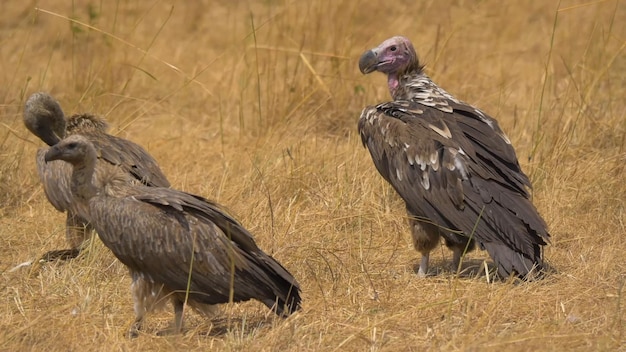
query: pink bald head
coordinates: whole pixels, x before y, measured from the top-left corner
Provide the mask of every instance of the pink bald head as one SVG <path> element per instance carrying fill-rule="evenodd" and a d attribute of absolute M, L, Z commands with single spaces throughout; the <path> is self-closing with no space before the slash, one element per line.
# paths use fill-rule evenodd
<path fill-rule="evenodd" d="M 400 36 L 396 36 L 386 40 L 377 47 L 367 51 L 360 56 L 359 65 L 360 70 L 364 75 L 376 71 L 387 74 L 388 87 L 392 96 L 395 97 L 400 90 L 400 81 L 401 76 L 408 74 L 421 74 L 423 68 L 420 64 L 416 53 L 412 44 L 406 37 Z"/>
<path fill-rule="evenodd" d="M 366 74 L 377 71 L 387 74 L 397 75 L 410 72 L 414 70 L 421 70 L 415 49 L 410 41 L 406 37 L 400 36 L 396 36 L 386 40 L 376 47 L 363 53 L 359 61 L 359 67 L 362 73 Z"/>

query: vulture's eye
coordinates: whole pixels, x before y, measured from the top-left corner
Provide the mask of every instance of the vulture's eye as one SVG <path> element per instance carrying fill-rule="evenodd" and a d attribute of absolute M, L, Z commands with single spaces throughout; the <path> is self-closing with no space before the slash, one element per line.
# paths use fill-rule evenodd
<path fill-rule="evenodd" d="M 390 51 L 395 52 L 397 49 L 397 47 L 395 46 L 391 46 L 390 49 Z"/>
<path fill-rule="evenodd" d="M 77 144 L 76 142 L 71 142 L 73 143 L 68 144 L 68 148 L 71 149 L 76 148 Z"/>

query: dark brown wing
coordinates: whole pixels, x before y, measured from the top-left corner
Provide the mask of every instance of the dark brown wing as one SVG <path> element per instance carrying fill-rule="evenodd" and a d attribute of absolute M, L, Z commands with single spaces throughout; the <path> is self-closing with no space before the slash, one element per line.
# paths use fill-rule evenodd
<path fill-rule="evenodd" d="M 458 103 L 450 102 L 455 120 L 463 134 L 470 140 L 476 150 L 476 155 L 486 167 L 494 173 L 493 180 L 513 188 L 528 199 L 529 195 L 527 188 L 531 188 L 531 182 L 521 169 L 514 149 L 510 141 L 504 132 L 500 128 L 496 120 L 492 118 L 480 110 L 461 102 Z"/>
<path fill-rule="evenodd" d="M 410 101 L 395 101 L 364 109 L 359 122 L 359 130 L 364 144 L 368 149 L 379 172 L 394 188 L 405 201 L 410 212 L 427 218 L 439 226 L 473 236 L 490 254 L 499 267 L 500 272 L 505 275 L 514 271 L 524 276 L 534 264 L 541 264 L 541 247 L 549 236 L 545 228 L 545 224 L 525 195 L 506 178 L 507 172 L 498 169 L 498 165 L 482 155 L 484 147 L 467 136 L 456 121 L 454 113 L 427 106 Z"/>
<path fill-rule="evenodd" d="M 485 166 L 485 171 L 490 173 L 489 178 L 495 181 L 513 188 L 520 193 L 529 196 L 527 188 L 531 188 L 531 183 L 520 167 L 514 149 L 505 133 L 500 128 L 497 121 L 480 110 L 456 98 L 430 80 L 425 74 L 409 74 L 402 78 L 401 91 L 404 98 L 395 100 L 409 100 L 424 106 L 424 108 L 443 112 L 447 123 L 457 125 L 462 134 L 459 138 L 467 139 L 472 145 L 475 150 L 476 157 L 480 159 L 478 163 Z"/>
<path fill-rule="evenodd" d="M 96 116 L 88 114 L 75 115 L 67 119 L 67 135 L 80 134 L 88 138 L 94 145 L 99 154 L 99 158 L 112 164 L 120 166 L 124 171 L 132 175 L 135 179 L 148 186 L 159 187 L 168 187 L 171 185 L 161 170 L 156 161 L 144 148 L 137 144 L 125 139 L 110 135 L 106 133 L 107 126 L 106 122 Z"/>
<path fill-rule="evenodd" d="M 134 196 L 119 198 L 102 196 L 90 201 L 90 211 L 94 225 L 103 242 L 112 250 L 116 257 L 132 270 L 141 273 L 156 282 L 165 284 L 168 288 L 177 291 L 185 291 L 190 280 L 190 298 L 205 304 L 228 303 L 231 284 L 234 289 L 234 301 L 244 301 L 253 298 L 261 301 L 270 307 L 278 303 L 276 310 L 280 315 L 285 307 L 290 313 L 299 308 L 300 300 L 298 283 L 278 262 L 258 248 L 250 233 L 218 207 L 202 198 L 171 189 L 139 186 L 133 189 Z M 231 281 L 232 267 L 235 271 Z"/>

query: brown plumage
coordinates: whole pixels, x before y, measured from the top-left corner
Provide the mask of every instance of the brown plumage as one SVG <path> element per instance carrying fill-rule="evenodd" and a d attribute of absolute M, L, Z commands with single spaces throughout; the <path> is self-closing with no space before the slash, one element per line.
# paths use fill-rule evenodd
<path fill-rule="evenodd" d="M 168 188 L 133 185 L 128 182 L 128 175 L 114 167 L 98 168 L 95 173 L 96 151 L 89 140 L 79 135 L 72 135 L 50 148 L 45 157 L 46 161 L 63 160 L 73 165 L 71 185 L 76 202 L 80 203 L 81 215 L 90 220 L 102 241 L 130 271 L 133 281 L 132 288 L 136 319 L 129 333 L 131 337 L 136 335 L 141 326 L 145 313 L 167 297 L 171 298 L 175 312 L 175 331 L 182 329 L 182 310 L 185 300 L 202 312 L 210 314 L 210 305 L 232 301 L 237 302 L 257 299 L 280 315 L 293 313 L 300 308 L 300 291 L 298 283 L 289 272 L 274 259 L 259 249 L 250 233 L 240 224 L 216 204 L 198 196 Z"/>
<path fill-rule="evenodd" d="M 522 278 L 531 278 L 541 271 L 543 264 L 542 248 L 550 238 L 546 224 L 529 199 L 530 181 L 521 169 L 512 145 L 495 120 L 480 110 L 455 98 L 432 82 L 424 72 L 411 42 L 403 37 L 393 37 L 363 54 L 359 62 L 360 71 L 365 74 L 377 71 L 387 74 L 388 86 L 394 101 L 364 108 L 359 121 L 359 132 L 379 172 L 394 188 L 405 202 L 410 221 L 415 247 L 422 255 L 419 272 L 422 277 L 427 274 L 429 253 L 439 242 L 440 235 L 453 251 L 453 265 L 456 270 L 463 252 L 474 248 L 475 242 L 490 254 L 496 265 L 500 276 L 516 275 Z"/>
<path fill-rule="evenodd" d="M 82 134 L 92 142 L 96 148 L 100 160 L 107 164 L 118 165 L 132 177 L 132 182 L 140 182 L 150 186 L 169 187 L 169 183 L 156 162 L 142 147 L 132 142 L 106 133 L 108 127 L 105 121 L 93 115 L 87 114 L 72 115 L 67 120 L 59 104 L 53 97 L 46 93 L 38 92 L 30 96 L 26 102 L 23 118 L 25 126 L 49 146 L 52 146 L 67 135 Z M 84 241 L 89 237 L 93 228 L 86 220 L 79 215 L 73 204 L 70 188 L 71 167 L 63 162 L 44 163 L 44 156 L 49 148 L 40 148 L 36 156 L 38 172 L 46 195 L 51 204 L 58 210 L 62 212 L 67 212 L 66 225 L 66 237 L 71 249 L 50 251 L 41 258 L 48 260 L 58 258 L 71 258 L 77 256 Z"/>

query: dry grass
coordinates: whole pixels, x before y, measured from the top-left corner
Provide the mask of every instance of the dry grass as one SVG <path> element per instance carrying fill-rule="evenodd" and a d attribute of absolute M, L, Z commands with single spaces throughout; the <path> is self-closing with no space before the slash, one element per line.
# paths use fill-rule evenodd
<path fill-rule="evenodd" d="M 0 350 L 263 350 L 267 351 L 528 350 L 624 350 L 626 343 L 624 300 L 626 236 L 626 117 L 626 5 L 619 1 L 561 1 L 560 5 L 546 1 L 397 1 L 283 1 L 113 2 L 57 1 L 9 1 L 0 13 L 0 110 L 0 258 L 2 306 L 0 310 Z M 255 235 L 261 247 L 278 258 L 300 280 L 305 301 L 303 311 L 286 320 L 274 319 L 259 302 L 224 307 L 223 314 L 212 323 L 188 312 L 184 336 L 155 337 L 173 316 L 169 311 L 149 316 L 146 334 L 130 342 L 124 335 L 133 317 L 128 278 L 124 269 L 97 239 L 78 260 L 7 272 L 9 268 L 52 249 L 64 248 L 63 217 L 48 204 L 35 175 L 34 152 L 41 144 L 22 127 L 21 113 L 25 95 L 43 89 L 58 97 L 67 112 L 91 111 L 107 116 L 115 133 L 143 144 L 160 162 L 175 187 L 213 198 L 230 208 Z M 534 183 L 534 201 L 550 226 L 553 239 L 545 254 L 557 271 L 541 282 L 526 284 L 486 283 L 484 277 L 456 278 L 443 270 L 451 255 L 447 250 L 437 250 L 433 263 L 443 274 L 420 281 L 413 272 L 419 258 L 411 246 L 402 203 L 377 173 L 356 132 L 356 121 L 363 106 L 388 99 L 383 75 L 362 77 L 355 66 L 359 53 L 395 33 L 411 37 L 434 79 L 449 91 L 495 116 L 513 140 L 522 164 Z M 473 253 L 466 265 L 481 265 L 486 253 Z"/>

